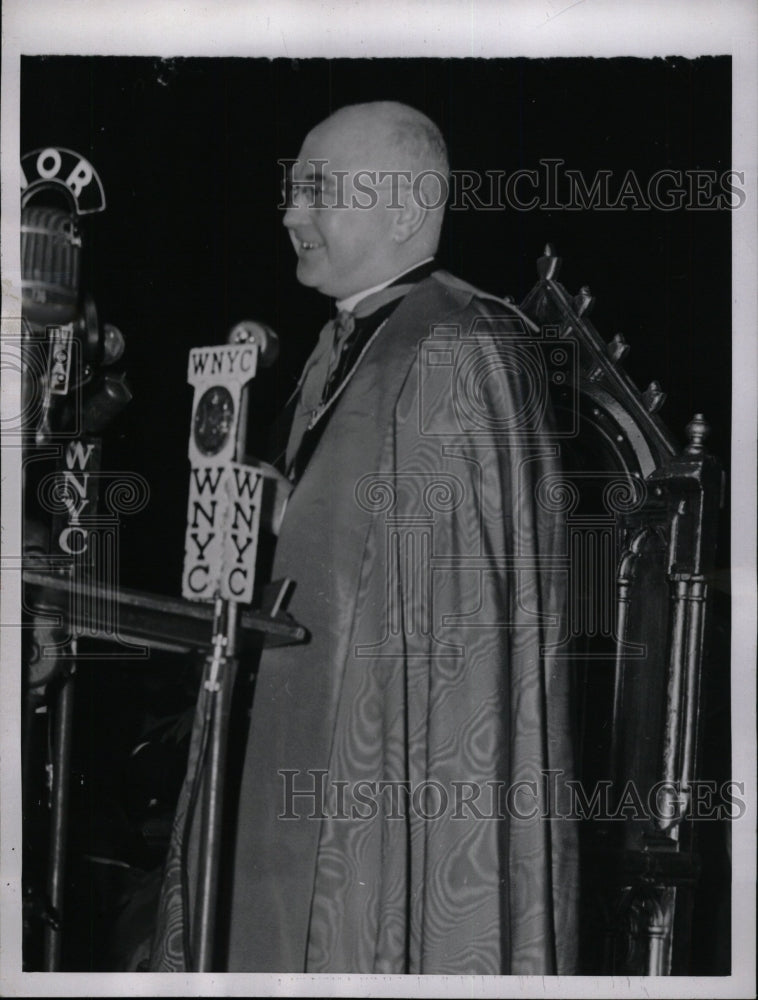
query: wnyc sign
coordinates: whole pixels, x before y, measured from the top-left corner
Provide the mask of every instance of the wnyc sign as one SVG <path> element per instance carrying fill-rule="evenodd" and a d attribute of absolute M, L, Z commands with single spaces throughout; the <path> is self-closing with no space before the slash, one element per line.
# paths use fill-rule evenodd
<path fill-rule="evenodd" d="M 45 147 L 25 154 L 21 159 L 21 180 L 22 204 L 26 203 L 37 191 L 58 187 L 64 189 L 73 200 L 77 214 L 84 215 L 103 211 L 106 206 L 103 184 L 93 166 L 81 155 L 69 149 L 61 147 Z"/>
<path fill-rule="evenodd" d="M 182 589 L 183 597 L 192 600 L 207 600 L 217 596 L 246 604 L 252 600 L 263 478 L 259 471 L 235 461 L 240 425 L 244 385 L 255 376 L 258 358 L 258 344 L 247 343 L 194 349 L 189 354 L 188 381 L 194 388 L 189 454 L 191 469 Z"/>

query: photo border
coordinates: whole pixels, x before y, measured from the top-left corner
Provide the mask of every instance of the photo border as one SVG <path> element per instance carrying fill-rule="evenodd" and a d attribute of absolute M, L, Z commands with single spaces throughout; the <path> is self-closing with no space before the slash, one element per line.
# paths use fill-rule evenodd
<path fill-rule="evenodd" d="M 398 3 L 296 0 L 281 3 L 231 2 L 212 6 L 195 2 L 128 0 L 34 0 L 6 0 L 3 6 L 2 117 L 2 223 L 3 333 L 18 331 L 21 302 L 19 243 L 19 71 L 21 55 L 101 55 L 314 57 L 667 56 L 731 55 L 733 63 L 733 168 L 745 171 L 746 204 L 732 215 L 733 394 L 732 413 L 732 690 L 733 774 L 745 781 L 746 821 L 733 825 L 732 975 L 727 977 L 518 977 L 225 974 L 21 973 L 21 845 L 19 704 L 21 695 L 19 628 L 3 628 L 0 682 L 0 803 L 2 906 L 0 913 L 0 988 L 4 995 L 263 995 L 482 996 L 754 996 L 755 944 L 755 826 L 756 440 L 758 219 L 756 193 L 758 11 L 750 1 L 717 0 L 610 2 L 443 2 Z M 21 551 L 20 448 L 4 444 L 2 454 L 2 521 L 3 569 L 0 622 L 20 621 L 21 575 L 12 555 Z M 19 378 L 3 368 L 2 418 L 19 412 Z"/>

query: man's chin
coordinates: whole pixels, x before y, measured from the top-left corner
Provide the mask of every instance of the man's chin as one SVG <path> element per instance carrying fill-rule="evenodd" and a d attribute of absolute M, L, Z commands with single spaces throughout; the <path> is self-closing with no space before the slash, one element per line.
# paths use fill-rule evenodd
<path fill-rule="evenodd" d="M 299 256 L 296 271 L 296 276 L 298 281 L 302 284 L 308 287 L 320 288 L 324 281 L 324 276 L 319 274 L 319 269 L 313 266 L 313 262 L 307 260 Z"/>
<path fill-rule="evenodd" d="M 332 290 L 329 280 L 328 275 L 324 274 L 322 270 L 312 265 L 310 261 L 305 261 L 299 257 L 296 272 L 297 280 L 304 286 L 313 288 L 327 296 L 339 298 L 339 295 Z"/>

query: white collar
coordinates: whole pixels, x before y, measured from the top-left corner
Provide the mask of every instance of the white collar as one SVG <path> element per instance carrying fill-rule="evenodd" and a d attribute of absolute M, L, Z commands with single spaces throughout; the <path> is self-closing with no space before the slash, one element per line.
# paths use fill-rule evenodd
<path fill-rule="evenodd" d="M 358 302 L 366 297 L 387 287 L 399 278 L 420 266 L 434 259 L 433 255 L 419 261 L 397 274 L 383 282 L 362 291 L 353 294 L 342 300 L 336 302 L 337 311 L 353 311 Z"/>

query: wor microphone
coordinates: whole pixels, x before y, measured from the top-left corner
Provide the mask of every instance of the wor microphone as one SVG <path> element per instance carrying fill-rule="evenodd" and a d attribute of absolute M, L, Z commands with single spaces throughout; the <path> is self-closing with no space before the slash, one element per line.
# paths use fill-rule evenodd
<path fill-rule="evenodd" d="M 91 434 L 99 432 L 133 398 L 123 376 L 98 375 L 99 369 L 114 365 L 124 353 L 125 341 L 119 329 L 111 324 L 100 324 L 92 297 L 80 293 L 82 240 L 77 217 L 74 213 L 78 203 L 67 192 L 73 206 L 71 211 L 44 204 L 30 204 L 22 197 L 21 224 L 22 313 L 32 332 L 32 337 L 25 340 L 22 376 L 22 399 L 30 405 L 39 394 L 35 439 L 41 445 L 50 439 L 55 411 L 59 431 L 72 420 L 74 411 L 63 400 L 75 392 L 89 385 L 88 398 L 71 406 L 82 405 L 80 430 Z M 44 360 L 35 357 L 40 348 L 44 351 Z M 42 187 L 32 194 L 38 199 Z M 47 371 L 41 378 L 40 369 Z"/>
<path fill-rule="evenodd" d="M 233 327 L 228 335 L 227 342 L 231 344 L 254 343 L 258 348 L 258 364 L 262 367 L 269 367 L 277 360 L 279 353 L 279 342 L 277 334 L 268 326 L 260 322 L 249 320 L 242 320 Z"/>
<path fill-rule="evenodd" d="M 77 221 L 73 214 L 57 208 L 41 205 L 24 205 L 21 214 L 22 303 L 24 317 L 32 324 L 39 328 L 55 324 L 67 324 L 77 317 L 79 301 L 80 261 L 82 243 Z"/>

